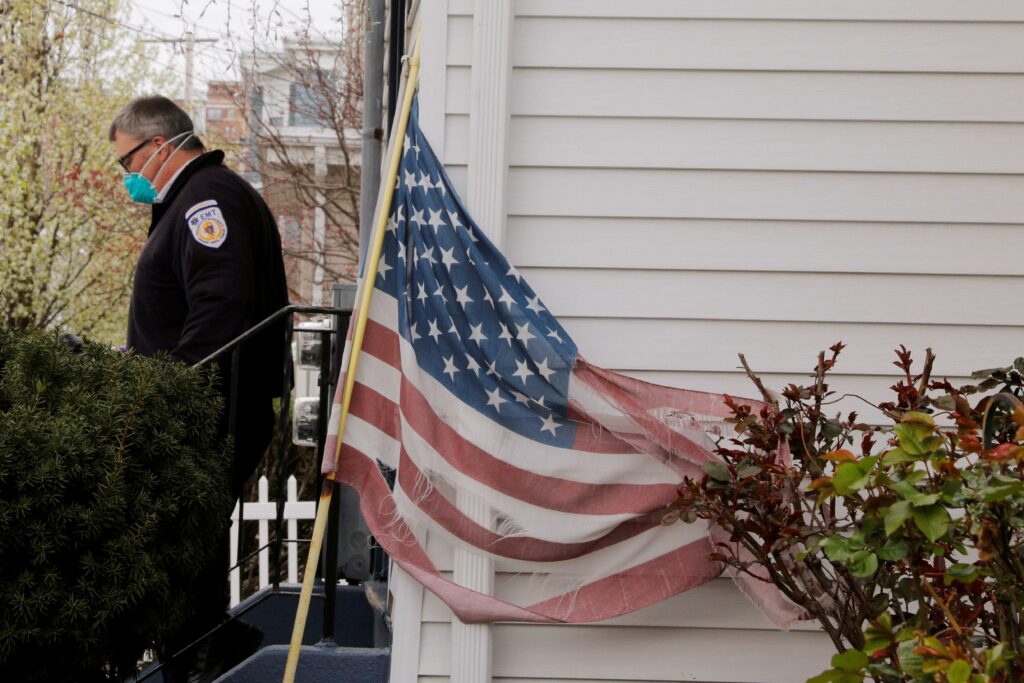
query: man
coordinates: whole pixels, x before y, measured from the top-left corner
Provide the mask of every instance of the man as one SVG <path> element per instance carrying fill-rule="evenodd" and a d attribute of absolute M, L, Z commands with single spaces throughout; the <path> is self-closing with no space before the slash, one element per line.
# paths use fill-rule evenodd
<path fill-rule="evenodd" d="M 244 179 L 223 165 L 223 151 L 205 151 L 188 114 L 165 96 L 136 98 L 116 115 L 108 132 L 125 175 L 125 186 L 132 201 L 153 205 L 147 240 L 138 258 L 129 313 L 127 344 L 134 353 L 150 356 L 165 351 L 173 358 L 193 365 L 287 304 L 287 290 L 278 229 L 271 212 L 259 194 Z M 230 406 L 231 368 L 230 355 L 220 360 L 221 390 L 227 402 L 220 429 L 227 435 L 230 411 L 235 410 L 234 455 L 230 494 L 236 499 L 267 448 L 273 427 L 272 399 L 280 394 L 284 339 L 283 322 L 255 336 L 240 348 L 237 402 Z M 184 634 L 163 646 L 165 657 L 202 635 L 222 617 L 226 603 L 227 538 L 220 558 L 204 571 L 212 592 L 195 600 L 210 607 Z"/>

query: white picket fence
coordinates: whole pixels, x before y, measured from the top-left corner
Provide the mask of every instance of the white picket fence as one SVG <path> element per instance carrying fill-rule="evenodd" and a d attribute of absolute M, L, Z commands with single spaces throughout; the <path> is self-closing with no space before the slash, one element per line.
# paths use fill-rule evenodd
<path fill-rule="evenodd" d="M 245 524 L 254 523 L 258 524 L 257 543 L 254 547 L 261 547 L 270 541 L 270 526 L 277 514 L 275 502 L 269 499 L 269 485 L 266 476 L 261 476 L 258 482 L 258 501 L 245 501 L 243 516 Z M 298 521 L 314 519 L 316 512 L 316 501 L 299 501 L 297 494 L 297 481 L 293 475 L 287 479 L 284 519 L 286 526 L 285 539 L 296 539 L 298 532 Z M 290 583 L 298 583 L 298 563 L 300 544 L 293 541 L 284 544 L 287 558 L 287 570 L 286 581 Z M 258 555 L 258 585 L 260 589 L 270 585 L 270 546 L 261 550 Z M 230 567 L 238 563 L 238 507 L 237 502 L 232 517 L 230 540 Z M 230 571 L 230 604 L 235 607 L 241 600 L 241 582 L 240 569 L 236 568 Z"/>

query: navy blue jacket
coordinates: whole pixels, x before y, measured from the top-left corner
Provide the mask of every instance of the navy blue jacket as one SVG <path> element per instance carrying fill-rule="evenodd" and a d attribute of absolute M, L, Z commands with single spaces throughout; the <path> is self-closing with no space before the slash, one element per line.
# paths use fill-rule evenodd
<path fill-rule="evenodd" d="M 148 239 L 138 259 L 129 314 L 127 344 L 137 353 L 149 356 L 166 351 L 171 357 L 191 364 L 197 362 L 287 304 L 287 288 L 279 232 L 271 212 L 254 187 L 223 164 L 224 152 L 212 151 L 194 160 L 180 173 L 160 204 L 153 204 Z M 283 324 L 269 328 L 243 347 L 239 387 L 253 398 L 279 395 L 284 354 Z M 230 369 L 229 359 L 223 359 L 222 369 Z"/>

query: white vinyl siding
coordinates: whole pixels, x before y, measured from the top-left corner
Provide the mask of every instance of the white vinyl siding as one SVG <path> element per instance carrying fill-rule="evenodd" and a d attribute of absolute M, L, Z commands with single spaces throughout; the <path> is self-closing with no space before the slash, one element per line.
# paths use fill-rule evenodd
<path fill-rule="evenodd" d="M 948 0 L 515 0 L 512 45 L 505 252 L 594 363 L 658 383 L 742 396 L 756 393 L 737 365 L 741 351 L 770 387 L 807 382 L 818 351 L 840 340 L 847 343 L 831 385 L 846 397 L 833 408 L 881 419 L 861 398 L 885 400 L 894 374 L 892 348 L 904 343 L 922 359 L 927 346 L 937 352 L 936 374 L 964 383 L 972 370 L 1007 363 L 1024 352 L 1024 329 L 1016 312 L 1024 290 L 1024 3 Z M 772 628 L 725 578 L 660 604 L 603 624 L 572 626 L 495 625 L 493 667 L 495 683 L 702 681 L 706 683 L 795 683 L 826 668 L 832 646 L 811 624 L 784 633 Z M 449 0 L 444 65 L 424 66 L 444 71 L 443 142 L 436 146 L 458 189 L 464 193 L 469 149 L 473 0 Z M 423 614 L 417 656 L 420 683 L 449 682 L 451 612 L 426 592 L 414 597 Z M 496 593 L 522 596 L 529 583 L 500 573 Z"/>

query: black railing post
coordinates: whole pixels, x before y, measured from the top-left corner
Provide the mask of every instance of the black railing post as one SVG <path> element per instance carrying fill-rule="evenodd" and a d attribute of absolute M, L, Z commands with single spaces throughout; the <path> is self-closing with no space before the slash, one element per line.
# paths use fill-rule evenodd
<path fill-rule="evenodd" d="M 228 434 L 232 440 L 232 463 L 237 463 L 238 447 L 234 440 L 236 432 L 238 415 L 238 394 L 241 344 L 233 349 L 231 357 L 231 374 L 229 400 L 230 406 L 228 417 Z M 238 500 L 237 557 L 243 556 L 244 540 L 244 502 L 245 496 L 243 483 Z M 232 481 L 234 487 L 234 465 L 231 472 Z"/>
<path fill-rule="evenodd" d="M 339 505 L 338 496 L 334 495 L 331 499 L 328 521 L 325 555 L 323 566 L 324 591 L 323 642 L 334 643 L 334 628 L 338 574 L 337 556 L 338 552 L 338 517 Z M 333 330 L 320 331 L 321 349 L 319 379 L 320 400 L 318 407 L 318 432 L 317 437 L 320 471 L 326 458 L 335 456 L 325 452 L 330 406 L 331 367 L 333 355 L 331 351 L 331 338 Z"/>
<path fill-rule="evenodd" d="M 280 587 L 282 571 L 282 558 L 284 546 L 284 519 L 286 483 L 284 476 L 289 442 L 289 430 L 291 422 L 291 393 L 294 383 L 294 373 L 291 349 L 293 334 L 294 315 L 289 312 L 286 317 L 283 377 L 278 424 L 278 432 L 275 500 L 276 504 L 274 561 L 273 574 L 273 589 L 276 593 Z"/>

